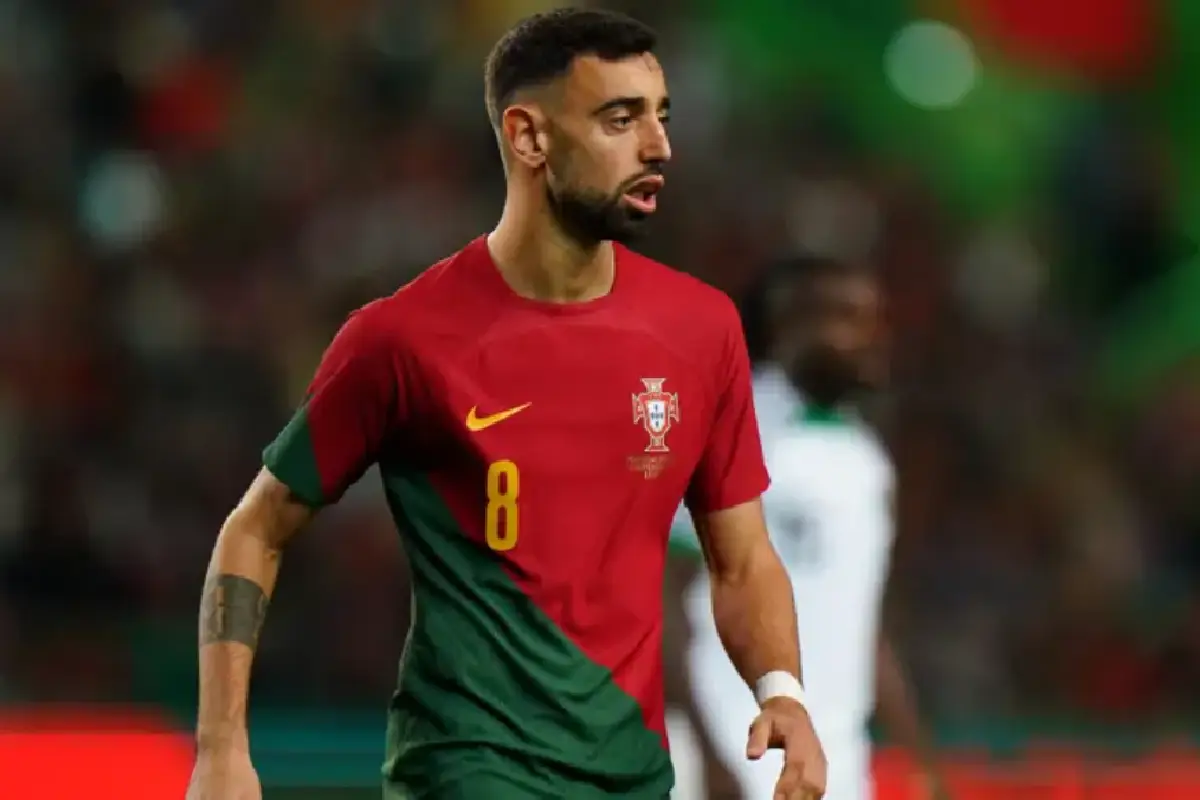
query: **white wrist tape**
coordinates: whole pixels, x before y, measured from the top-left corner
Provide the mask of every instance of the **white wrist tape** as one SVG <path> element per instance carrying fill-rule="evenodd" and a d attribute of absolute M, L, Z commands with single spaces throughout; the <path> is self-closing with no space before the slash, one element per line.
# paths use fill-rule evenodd
<path fill-rule="evenodd" d="M 756 700 L 760 706 L 770 699 L 777 697 L 786 697 L 794 700 L 802 705 L 806 705 L 806 696 L 801 682 L 793 675 L 786 671 L 778 670 L 766 673 L 756 681 L 754 693 Z"/>

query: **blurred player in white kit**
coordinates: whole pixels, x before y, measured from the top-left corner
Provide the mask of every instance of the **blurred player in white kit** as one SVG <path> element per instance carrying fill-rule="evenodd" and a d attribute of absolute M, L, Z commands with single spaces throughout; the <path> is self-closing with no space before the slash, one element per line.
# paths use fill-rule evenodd
<path fill-rule="evenodd" d="M 869 719 L 875 710 L 894 741 L 920 756 L 928 771 L 931 797 L 945 797 L 934 775 L 911 691 L 893 650 L 881 634 L 880 617 L 893 537 L 892 504 L 893 466 L 882 444 L 854 411 L 851 404 L 862 393 L 881 386 L 887 377 L 881 287 L 870 270 L 805 256 L 776 265 L 757 289 L 756 308 L 746 316 L 751 325 L 766 323 L 764 331 L 747 331 L 752 351 L 762 345 L 754 383 L 755 404 L 772 484 L 763 498 L 769 531 L 793 582 L 801 637 L 806 703 L 827 755 L 829 767 L 826 800 L 867 800 L 871 798 Z M 697 716 L 726 767 L 735 774 L 745 800 L 770 800 L 780 767 L 776 753 L 756 762 L 746 759 L 745 730 L 757 712 L 755 701 L 727 660 L 716 633 L 704 574 L 690 585 L 684 603 L 693 634 L 686 660 Z M 671 537 L 675 549 L 698 547 L 685 510 L 681 510 Z"/>

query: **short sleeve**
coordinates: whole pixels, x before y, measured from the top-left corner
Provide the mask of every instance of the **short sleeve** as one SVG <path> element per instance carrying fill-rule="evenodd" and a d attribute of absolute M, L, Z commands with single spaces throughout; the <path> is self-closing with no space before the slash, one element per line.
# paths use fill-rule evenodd
<path fill-rule="evenodd" d="M 401 378 L 396 337 L 380 321 L 384 310 L 379 304 L 371 304 L 353 313 L 326 349 L 301 406 L 284 429 L 263 451 L 263 464 L 300 499 L 314 508 L 333 503 L 376 461 L 383 446 L 401 421 Z"/>
<path fill-rule="evenodd" d="M 702 552 L 692 520 L 685 506 L 681 505 L 672 522 L 669 534 L 668 547 L 671 554 L 688 558 L 701 558 Z"/>
<path fill-rule="evenodd" d="M 702 454 L 690 483 L 686 499 L 688 508 L 693 514 L 710 513 L 733 507 L 760 497 L 769 484 L 753 401 L 751 371 L 747 349 L 736 312 L 730 302 L 728 315 L 725 322 L 720 357 L 716 361 L 718 394 L 714 416 Z"/>

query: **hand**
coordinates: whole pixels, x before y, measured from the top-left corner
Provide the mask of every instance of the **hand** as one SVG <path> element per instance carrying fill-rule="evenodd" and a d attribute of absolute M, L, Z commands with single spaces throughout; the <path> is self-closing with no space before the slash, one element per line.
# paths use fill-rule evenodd
<path fill-rule="evenodd" d="M 263 800 L 259 779 L 246 749 L 231 747 L 211 751 L 203 750 L 198 754 L 186 796 L 186 800 Z"/>
<path fill-rule="evenodd" d="M 930 793 L 931 800 L 951 800 L 951 796 L 944 783 L 938 781 L 933 784 Z"/>
<path fill-rule="evenodd" d="M 751 725 L 746 756 L 753 761 L 761 758 L 768 749 L 784 749 L 784 766 L 772 800 L 819 800 L 824 796 L 826 785 L 827 761 L 806 709 L 801 703 L 786 697 L 776 697 L 763 704 L 761 712 Z"/>
<path fill-rule="evenodd" d="M 951 795 L 940 775 L 932 769 L 925 769 L 917 775 L 913 796 L 922 800 L 950 800 Z"/>

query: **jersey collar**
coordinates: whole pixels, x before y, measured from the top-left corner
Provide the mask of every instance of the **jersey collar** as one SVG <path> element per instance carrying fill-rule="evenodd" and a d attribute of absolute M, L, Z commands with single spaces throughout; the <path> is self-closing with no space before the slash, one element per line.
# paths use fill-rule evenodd
<path fill-rule="evenodd" d="M 755 366 L 755 391 L 758 398 L 772 391 L 783 397 L 787 397 L 792 410 L 789 419 L 796 424 L 811 426 L 846 427 L 853 426 L 853 413 L 836 406 L 826 406 L 813 403 L 794 385 L 784 369 L 774 362 L 766 362 Z"/>
<path fill-rule="evenodd" d="M 796 410 L 795 421 L 803 425 L 813 426 L 844 427 L 851 423 L 843 411 L 835 407 L 826 407 L 811 405 L 803 405 Z"/>
<path fill-rule="evenodd" d="M 838 427 L 851 427 L 853 423 L 852 413 L 846 407 L 824 405 L 813 403 L 802 395 L 794 410 L 793 419 L 795 423 L 805 426 Z"/>

